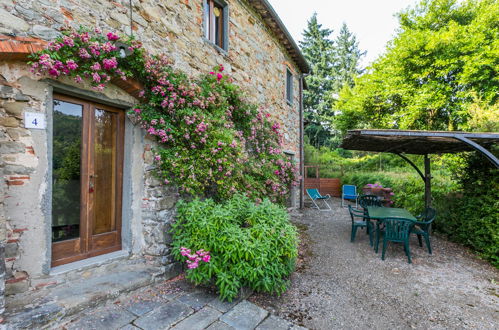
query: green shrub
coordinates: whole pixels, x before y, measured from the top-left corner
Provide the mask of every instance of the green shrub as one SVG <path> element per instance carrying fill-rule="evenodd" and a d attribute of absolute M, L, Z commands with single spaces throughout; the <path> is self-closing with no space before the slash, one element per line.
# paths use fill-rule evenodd
<path fill-rule="evenodd" d="M 490 263 L 499 269 L 499 200 L 497 192 L 473 197 L 468 195 L 456 194 L 451 195 L 436 201 L 438 207 L 441 211 L 436 218 L 434 227 L 438 232 L 442 233 L 449 239 L 469 247 L 475 251 L 483 258 L 491 262 Z"/>
<path fill-rule="evenodd" d="M 465 245 L 473 249 L 483 258 L 491 262 L 495 267 L 499 268 L 499 171 L 480 155 L 472 154 L 465 157 L 466 166 L 456 173 L 460 186 L 460 192 L 436 198 L 435 205 L 440 212 L 435 222 L 435 229 L 444 234 L 451 240 Z M 496 148 L 495 155 L 499 153 Z"/>
<path fill-rule="evenodd" d="M 343 184 L 351 184 L 356 185 L 361 193 L 361 188 L 368 183 L 380 182 L 385 187 L 392 188 L 394 195 L 392 198 L 395 207 L 400 207 L 405 208 L 414 214 L 420 213 L 424 207 L 424 183 L 417 173 L 382 172 L 351 172 L 341 178 Z M 435 174 L 432 180 L 432 194 L 433 200 L 440 200 L 458 188 L 456 182 L 442 175 Z M 436 211 L 440 213 L 441 209 L 447 207 L 441 204 Z"/>
<path fill-rule="evenodd" d="M 190 202 L 182 201 L 178 203 L 178 211 L 177 220 L 172 229 L 174 239 L 173 244 L 173 254 L 178 261 L 186 261 L 186 257 L 182 256 L 180 252 L 181 247 L 186 247 L 194 251 L 203 249 L 209 251 L 211 258 L 210 262 L 201 262 L 197 268 L 186 270 L 187 278 L 197 284 L 214 284 L 218 287 L 221 299 L 233 300 L 241 287 L 248 287 L 254 290 L 280 294 L 286 290 L 288 282 L 287 276 L 293 271 L 297 254 L 298 237 L 296 228 L 291 224 L 286 210 L 282 207 L 265 200 L 258 206 L 242 195 L 236 195 L 224 203 L 217 203 L 210 199 L 202 200 L 196 199 Z"/>

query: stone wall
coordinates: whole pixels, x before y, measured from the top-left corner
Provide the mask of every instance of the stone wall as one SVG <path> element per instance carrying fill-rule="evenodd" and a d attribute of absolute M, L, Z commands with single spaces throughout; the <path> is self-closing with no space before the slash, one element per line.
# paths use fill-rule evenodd
<path fill-rule="evenodd" d="M 285 138 L 285 150 L 299 156 L 299 96 L 298 69 L 255 11 L 245 1 L 229 0 L 229 52 L 221 51 L 203 37 L 202 0 L 133 0 L 133 33 L 151 53 L 166 53 L 173 61 L 175 67 L 193 76 L 208 72 L 216 65 L 223 64 L 226 70 L 247 93 L 247 99 L 268 109 L 275 119 L 281 122 Z M 0 254 L 5 250 L 6 271 L 7 292 L 13 293 L 42 288 L 47 284 L 54 285 L 53 281 L 46 281 L 50 268 L 50 167 L 48 135 L 50 131 L 24 129 L 23 112 L 28 111 L 51 114 L 51 84 L 30 74 L 25 62 L 0 61 L 0 166 L 5 182 L 0 200 Z M 170 239 L 167 230 L 174 216 L 174 206 L 179 196 L 175 188 L 162 186 L 152 175 L 152 158 L 151 147 L 155 143 L 148 139 L 140 128 L 134 127 L 127 118 L 127 151 L 129 167 L 125 176 L 129 178 L 124 190 L 129 202 L 124 217 L 123 241 L 132 258 L 144 257 L 149 263 L 167 270 L 173 266 L 169 248 Z M 120 33 L 130 33 L 128 0 L 109 1 L 105 0 L 36 0 L 0 0 L 0 34 L 35 37 L 47 40 L 55 37 L 63 26 L 95 26 Z M 132 104 L 136 101 L 117 87 L 110 86 L 101 93 L 103 98 Z M 286 67 L 295 74 L 293 103 L 289 105 L 285 99 Z M 60 82 L 83 92 L 93 93 L 87 85 L 76 85 L 68 79 Z M 0 292 L 2 288 L 2 267 L 0 263 Z"/>
<path fill-rule="evenodd" d="M 153 155 L 151 148 L 154 142 L 149 140 L 145 145 L 143 157 L 144 159 L 144 175 L 145 181 L 142 205 L 142 218 L 144 243 L 143 252 L 149 262 L 157 266 L 167 267 L 174 262 L 170 252 L 169 245 L 171 242 L 171 237 L 168 232 L 170 228 L 171 221 L 174 217 L 175 213 L 174 207 L 178 200 L 178 192 L 176 187 L 170 186 L 164 186 L 154 175 Z"/>
<path fill-rule="evenodd" d="M 5 185 L 4 180 L 0 180 L 0 314 L 1 316 L 5 309 L 5 278 L 6 274 L 5 259 L 6 231 L 5 226 L 6 224 L 4 204 L 5 196 Z M 4 177 L 3 176 L 3 162 L 0 157 L 0 178 Z M 5 135 L 4 131 L 0 130 L 0 143 L 4 142 Z"/>
<path fill-rule="evenodd" d="M 165 53 L 171 57 L 176 67 L 191 75 L 209 72 L 216 65 L 223 64 L 228 72 L 248 93 L 249 99 L 267 108 L 284 126 L 287 150 L 298 153 L 299 139 L 299 88 L 298 79 L 299 71 L 283 48 L 249 4 L 240 0 L 229 0 L 229 41 L 228 52 L 221 51 L 204 38 L 203 27 L 203 0 L 132 0 L 133 35 L 144 43 L 145 48 L 154 53 Z M 47 39 L 53 38 L 59 29 L 67 25 L 77 28 L 81 25 L 115 31 L 121 33 L 130 33 L 130 25 L 128 0 L 109 1 L 105 0 L 55 1 L 43 0 L 0 0 L 0 33 L 13 33 L 17 35 L 27 35 Z M 294 105 L 288 105 L 285 99 L 286 66 L 295 74 L 294 85 Z"/>

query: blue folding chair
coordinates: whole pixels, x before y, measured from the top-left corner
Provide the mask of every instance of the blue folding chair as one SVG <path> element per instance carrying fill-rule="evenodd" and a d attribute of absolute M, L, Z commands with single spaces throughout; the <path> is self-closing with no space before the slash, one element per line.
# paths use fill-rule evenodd
<path fill-rule="evenodd" d="M 316 208 L 321 211 L 325 211 L 332 210 L 330 206 L 327 202 L 328 199 L 330 199 L 330 194 L 323 196 L 319 193 L 318 189 L 306 189 L 308 195 L 311 199 Z M 323 202 L 327 207 L 327 209 L 321 209 L 317 203 L 315 202 L 319 200 L 322 200 Z"/>
<path fill-rule="evenodd" d="M 342 207 L 345 207 L 344 202 L 345 198 L 347 200 L 355 200 L 355 208 L 357 208 L 358 196 L 359 196 L 356 191 L 356 186 L 354 185 L 343 185 L 342 188 Z"/>

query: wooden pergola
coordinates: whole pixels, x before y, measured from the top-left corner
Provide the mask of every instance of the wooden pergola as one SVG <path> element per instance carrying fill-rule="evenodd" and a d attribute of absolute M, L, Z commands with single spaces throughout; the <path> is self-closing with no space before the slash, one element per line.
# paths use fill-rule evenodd
<path fill-rule="evenodd" d="M 425 207 L 431 206 L 431 175 L 429 154 L 438 154 L 477 151 L 481 153 L 499 169 L 499 160 L 490 150 L 491 147 L 499 142 L 499 133 L 479 133 L 436 131 L 383 130 L 369 129 L 359 129 L 357 130 L 349 130 L 340 147 L 342 148 L 352 150 L 380 152 L 388 152 L 396 154 L 405 160 L 416 170 L 423 180 L 425 184 Z M 424 173 L 409 159 L 404 154 L 411 154 L 424 155 Z"/>

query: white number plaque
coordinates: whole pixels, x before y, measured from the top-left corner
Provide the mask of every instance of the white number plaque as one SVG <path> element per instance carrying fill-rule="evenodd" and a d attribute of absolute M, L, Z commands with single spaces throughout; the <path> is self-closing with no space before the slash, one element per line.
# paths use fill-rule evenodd
<path fill-rule="evenodd" d="M 41 113 L 28 112 L 24 112 L 24 116 L 25 128 L 41 129 L 45 129 L 46 125 L 45 114 Z"/>

